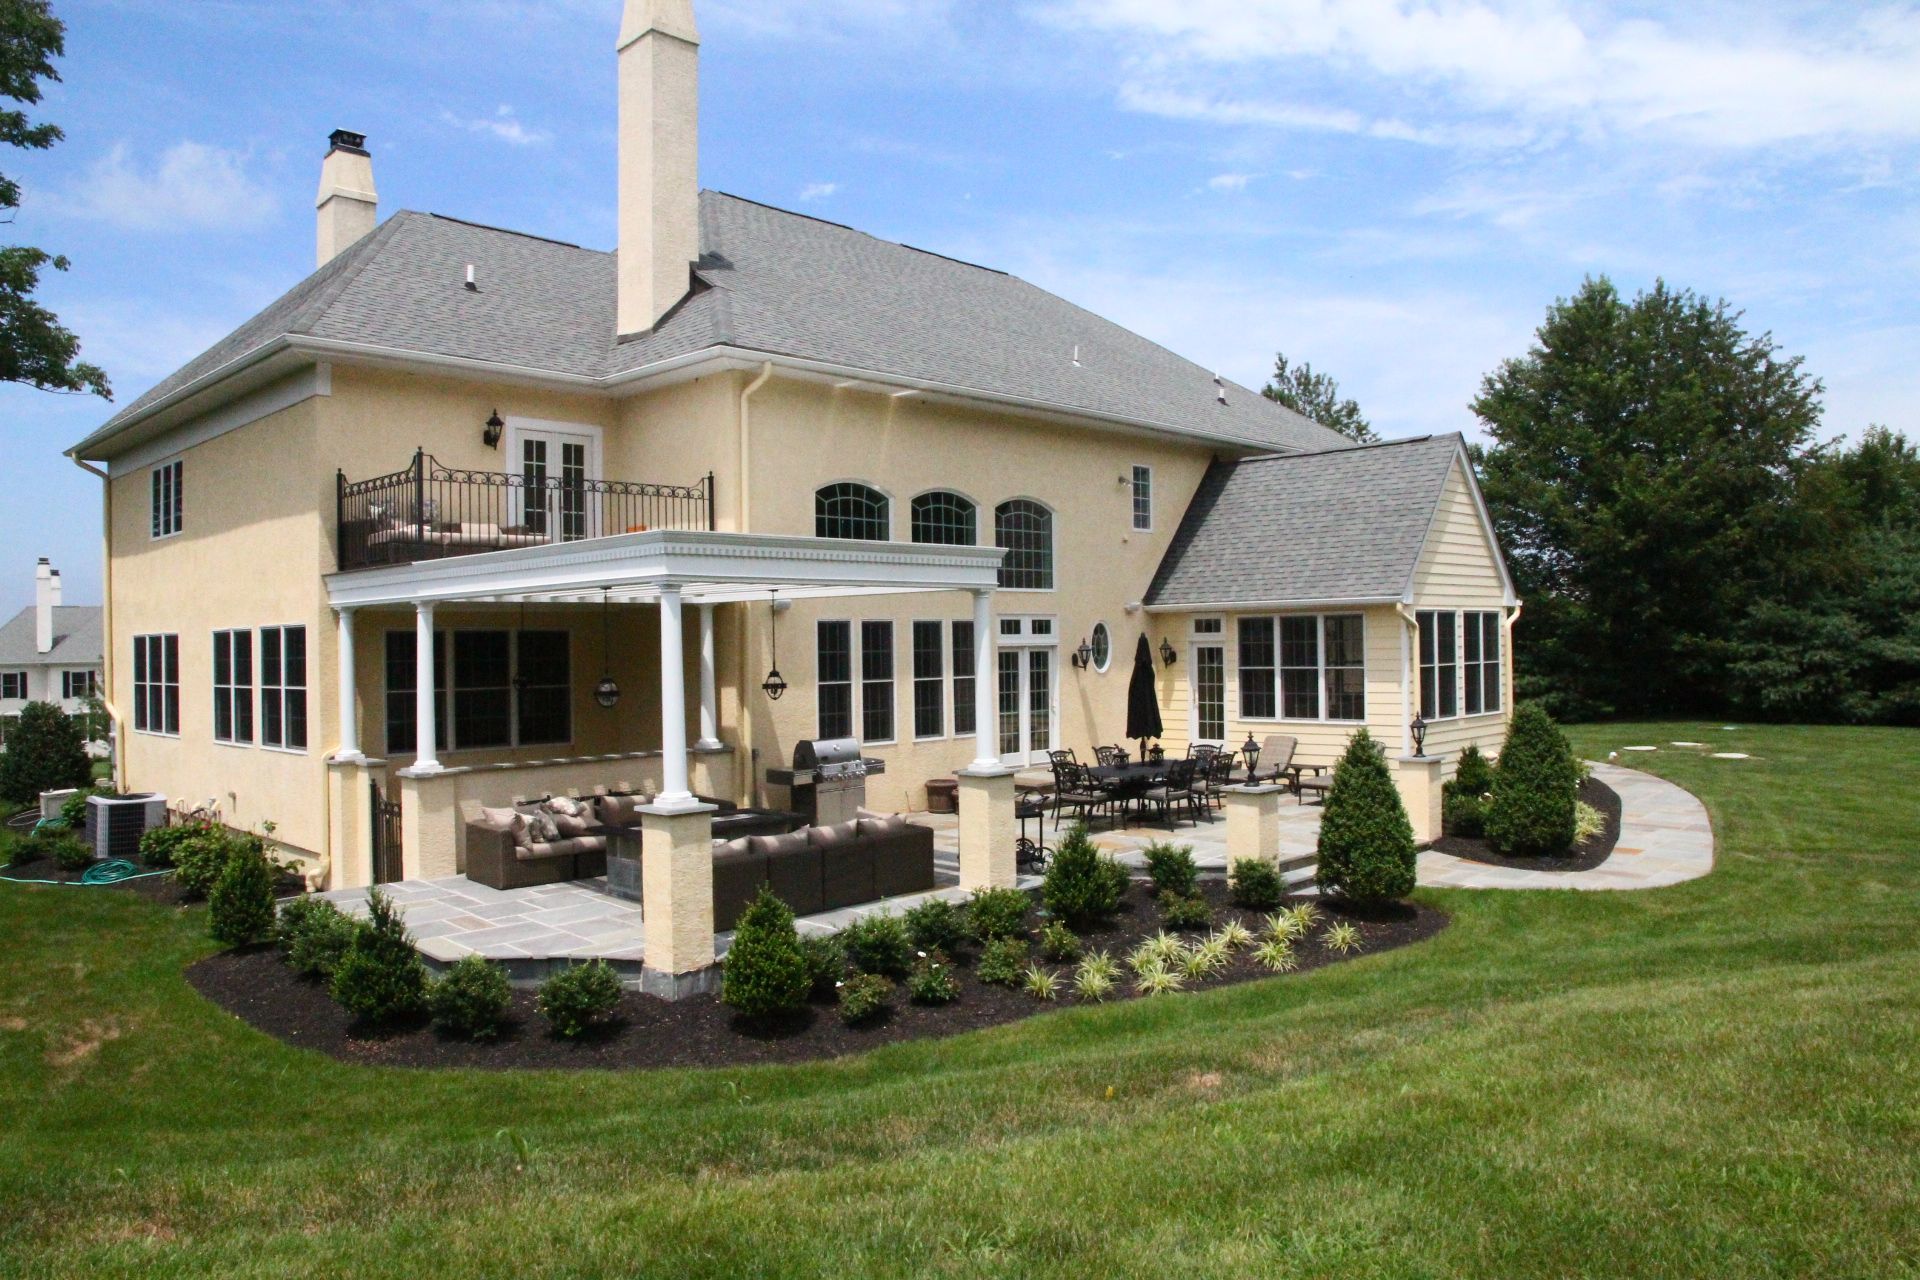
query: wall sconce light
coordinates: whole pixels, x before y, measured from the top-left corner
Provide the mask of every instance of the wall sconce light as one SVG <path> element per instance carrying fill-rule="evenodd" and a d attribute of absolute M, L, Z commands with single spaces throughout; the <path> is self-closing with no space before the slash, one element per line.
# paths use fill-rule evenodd
<path fill-rule="evenodd" d="M 1164 664 L 1170 667 L 1177 661 L 1178 655 L 1168 639 L 1163 638 L 1159 650 L 1160 655 Z"/>
<path fill-rule="evenodd" d="M 1082 644 L 1071 654 L 1071 661 L 1076 668 L 1084 670 L 1091 664 L 1093 652 L 1090 642 L 1083 640 Z"/>
<path fill-rule="evenodd" d="M 1424 758 L 1425 754 L 1424 745 L 1429 726 L 1427 721 L 1417 712 L 1415 718 L 1410 725 L 1410 729 L 1413 740 L 1415 757 Z"/>
<path fill-rule="evenodd" d="M 483 427 L 483 442 L 486 447 L 493 449 L 499 448 L 505 426 L 505 422 L 495 409 Z"/>

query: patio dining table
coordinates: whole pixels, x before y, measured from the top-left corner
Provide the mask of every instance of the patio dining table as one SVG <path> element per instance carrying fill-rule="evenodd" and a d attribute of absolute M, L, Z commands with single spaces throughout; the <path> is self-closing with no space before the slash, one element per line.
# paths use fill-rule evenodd
<path fill-rule="evenodd" d="M 1110 790 L 1121 803 L 1124 812 L 1127 803 L 1139 801 L 1148 790 L 1165 782 L 1169 760 L 1154 761 L 1148 760 L 1115 765 L 1089 767 L 1088 773 L 1094 780 Z"/>

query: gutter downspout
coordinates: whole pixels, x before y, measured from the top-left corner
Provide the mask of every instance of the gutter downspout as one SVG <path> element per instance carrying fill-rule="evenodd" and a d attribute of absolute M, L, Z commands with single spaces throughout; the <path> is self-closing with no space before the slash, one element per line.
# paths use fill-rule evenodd
<path fill-rule="evenodd" d="M 119 748 L 123 737 L 120 731 L 121 715 L 112 702 L 113 643 L 112 638 L 113 604 L 112 511 L 112 491 L 110 474 L 75 455 L 68 454 L 76 466 L 100 479 L 102 483 L 102 520 L 103 542 L 102 672 L 100 700 L 110 719 L 110 742 L 112 771 L 116 790 L 125 791 Z"/>
<path fill-rule="evenodd" d="M 1413 660 L 1414 643 L 1418 632 L 1417 616 L 1408 603 L 1403 601 L 1394 606 L 1405 624 L 1401 632 L 1403 708 L 1403 753 L 1411 757 L 1414 749 L 1411 726 L 1418 693 L 1417 687 L 1419 672 L 1418 664 Z"/>
<path fill-rule="evenodd" d="M 1503 704 L 1505 712 L 1505 723 L 1511 724 L 1517 692 L 1517 681 L 1512 640 L 1513 628 L 1521 613 L 1523 605 L 1518 602 L 1503 611 L 1502 655 L 1504 668 L 1502 676 L 1506 684 L 1506 698 Z"/>
<path fill-rule="evenodd" d="M 753 714 L 749 671 L 752 611 L 750 605 L 742 604 L 737 642 L 738 733 L 740 741 L 735 745 L 737 799 L 751 807 L 757 794 L 757 780 L 753 775 L 754 749 Z M 751 399 L 773 376 L 776 365 L 771 360 L 764 362 L 758 375 L 742 390 L 739 403 L 739 433 L 736 530 L 740 532 L 749 532 L 751 508 Z"/>

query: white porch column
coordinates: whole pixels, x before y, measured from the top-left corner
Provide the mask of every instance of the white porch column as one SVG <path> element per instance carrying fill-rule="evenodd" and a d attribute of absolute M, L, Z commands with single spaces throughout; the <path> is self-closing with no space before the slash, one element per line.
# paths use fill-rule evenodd
<path fill-rule="evenodd" d="M 718 750 L 723 746 L 719 739 L 714 620 L 714 605 L 702 603 L 698 606 L 700 650 L 699 662 L 700 690 L 700 736 L 695 745 L 698 750 L 707 751 Z"/>
<path fill-rule="evenodd" d="M 357 610 L 349 608 L 336 610 L 337 616 L 339 746 L 334 761 L 352 763 L 365 759 L 358 742 L 356 653 L 354 638 L 354 622 Z"/>
<path fill-rule="evenodd" d="M 430 773 L 441 771 L 437 755 L 435 714 L 434 605 L 430 601 L 416 604 L 416 753 L 411 772 Z"/>
<path fill-rule="evenodd" d="M 656 805 L 668 808 L 690 804 L 694 800 L 689 785 L 681 586 L 669 582 L 660 589 L 660 640 L 663 786 Z"/>
<path fill-rule="evenodd" d="M 1000 767 L 996 733 L 998 699 L 995 661 L 996 641 L 990 611 L 991 591 L 976 589 L 973 593 L 973 620 L 975 647 L 975 690 L 976 756 L 969 768 L 976 770 L 992 770 Z"/>

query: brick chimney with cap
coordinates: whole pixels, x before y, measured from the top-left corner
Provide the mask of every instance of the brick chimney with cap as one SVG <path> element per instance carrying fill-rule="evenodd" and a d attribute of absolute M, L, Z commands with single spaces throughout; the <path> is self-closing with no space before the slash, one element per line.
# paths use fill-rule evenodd
<path fill-rule="evenodd" d="M 624 335 L 649 331 L 688 294 L 700 248 L 698 194 L 698 36 L 691 0 L 627 0 L 618 42 L 619 156 L 617 334 Z"/>
<path fill-rule="evenodd" d="M 317 198 L 317 265 L 322 267 L 377 226 L 378 197 L 365 135 L 337 129 L 330 135 L 330 148 L 323 162 Z"/>

